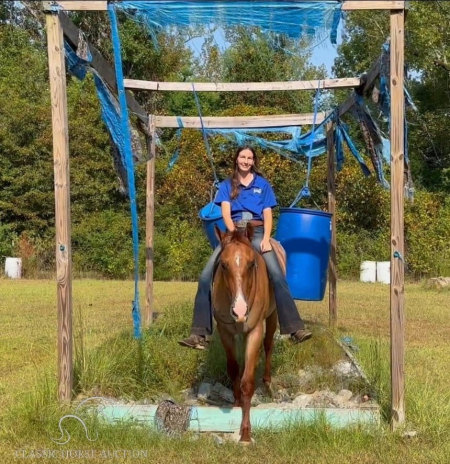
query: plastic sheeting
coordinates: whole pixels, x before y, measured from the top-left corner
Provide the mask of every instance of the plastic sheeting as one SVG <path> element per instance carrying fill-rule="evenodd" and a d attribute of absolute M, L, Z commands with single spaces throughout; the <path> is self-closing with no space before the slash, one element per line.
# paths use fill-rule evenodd
<path fill-rule="evenodd" d="M 149 30 L 154 31 L 174 26 L 186 26 L 205 25 L 258 27 L 264 31 L 288 36 L 294 39 L 305 37 L 313 38 L 328 35 L 332 43 L 336 44 L 338 27 L 341 16 L 341 3 L 337 1 L 303 1 L 299 0 L 263 1 L 241 1 L 237 0 L 219 1 L 211 0 L 166 1 L 124 1 L 114 4 L 115 8 L 126 12 L 144 24 Z"/>

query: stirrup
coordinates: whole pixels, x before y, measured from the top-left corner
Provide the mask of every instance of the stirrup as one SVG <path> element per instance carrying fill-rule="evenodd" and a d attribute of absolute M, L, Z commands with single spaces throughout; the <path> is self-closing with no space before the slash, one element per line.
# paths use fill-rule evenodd
<path fill-rule="evenodd" d="M 193 334 L 192 333 L 189 337 L 178 342 L 181 346 L 192 348 L 192 349 L 203 350 L 208 347 L 209 339 L 208 340 L 207 336 L 204 336 Z"/>

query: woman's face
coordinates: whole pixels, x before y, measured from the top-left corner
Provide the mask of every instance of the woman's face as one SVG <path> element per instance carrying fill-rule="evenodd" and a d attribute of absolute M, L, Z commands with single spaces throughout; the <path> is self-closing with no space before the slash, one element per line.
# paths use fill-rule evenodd
<path fill-rule="evenodd" d="M 236 161 L 237 163 L 238 169 L 242 172 L 240 173 L 245 174 L 249 172 L 252 168 L 254 164 L 254 157 L 252 151 L 248 149 L 243 149 L 239 154 Z"/>

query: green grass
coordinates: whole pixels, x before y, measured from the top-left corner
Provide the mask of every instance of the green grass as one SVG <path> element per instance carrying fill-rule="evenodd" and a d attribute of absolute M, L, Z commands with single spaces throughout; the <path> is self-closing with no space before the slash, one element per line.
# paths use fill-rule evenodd
<path fill-rule="evenodd" d="M 447 373 L 450 362 L 448 312 L 448 292 L 428 289 L 423 284 L 408 284 L 406 288 L 406 403 L 407 429 L 418 432 L 415 438 L 403 438 L 400 433 L 390 433 L 387 420 L 379 430 L 348 429 L 337 430 L 320 421 L 311 425 L 292 424 L 281 432 L 255 431 L 256 445 L 244 450 L 233 444 L 218 446 L 210 436 L 191 436 L 175 439 L 160 436 L 149 430 L 125 424 L 113 427 L 95 423 L 95 419 L 87 419 L 88 429 L 99 432 L 97 441 L 89 443 L 80 424 L 69 420 L 63 424 L 71 435 L 70 443 L 61 448 L 50 439 L 60 437 L 58 422 L 63 415 L 73 413 L 76 405 L 59 405 L 56 400 L 56 285 L 52 281 L 18 281 L 0 280 L 0 463 L 23 462 L 23 449 L 28 462 L 63 462 L 63 458 L 55 459 L 29 456 L 33 450 L 83 450 L 92 452 L 76 462 L 105 462 L 105 453 L 116 451 L 116 462 L 136 462 L 132 450 L 150 462 L 268 462 L 337 463 L 342 462 L 383 463 L 450 463 L 450 384 Z M 73 283 L 76 395 L 102 394 L 128 399 L 157 398 L 164 393 L 179 399 L 182 389 L 208 376 L 226 383 L 224 354 L 216 340 L 209 351 L 204 353 L 179 348 L 175 341 L 188 333 L 192 303 L 196 285 L 191 283 L 155 283 L 155 309 L 165 313 L 145 335 L 141 345 L 132 338 L 131 305 L 133 286 L 131 282 L 79 280 Z M 338 282 L 339 307 L 337 337 L 351 336 L 359 348 L 357 357 L 375 389 L 385 417 L 389 418 L 390 397 L 389 334 L 389 286 L 351 282 Z M 333 364 L 341 355 L 324 328 L 328 319 L 327 300 L 317 303 L 299 302 L 300 312 L 314 332 L 313 340 L 296 347 L 280 341 L 277 345 L 273 369 L 274 381 L 280 387 L 296 388 L 293 373 L 310 364 L 325 366 Z M 325 376 L 320 387 L 332 385 L 333 379 Z"/>
<path fill-rule="evenodd" d="M 165 309 L 164 314 L 148 330 L 144 331 L 142 341 L 136 341 L 127 329 L 91 350 L 86 349 L 85 330 L 79 331 L 75 339 L 75 393 L 84 397 L 99 395 L 136 400 L 149 399 L 155 401 L 163 395 L 169 396 L 178 400 L 182 399 L 181 391 L 196 387 L 203 381 L 214 380 L 231 387 L 226 370 L 226 355 L 216 332 L 208 350 L 202 351 L 180 349 L 177 341 L 189 334 L 192 315 L 191 304 L 185 303 L 172 305 Z M 276 342 L 273 358 L 273 386 L 276 392 L 281 388 L 288 394 L 292 395 L 298 392 L 313 392 L 327 387 L 337 392 L 343 388 L 349 388 L 351 382 L 344 382 L 331 368 L 345 356 L 329 331 L 317 324 L 311 324 L 314 334 L 314 343 L 306 343 L 299 346 L 292 345 L 286 338 Z M 318 369 L 318 374 L 311 377 L 305 384 L 300 381 L 297 371 L 312 366 Z M 257 386 L 262 386 L 262 376 L 264 365 L 262 356 L 257 369 Z M 241 339 L 240 359 L 242 364 L 243 352 L 243 344 Z M 358 387 L 357 383 L 353 382 L 352 387 Z"/>

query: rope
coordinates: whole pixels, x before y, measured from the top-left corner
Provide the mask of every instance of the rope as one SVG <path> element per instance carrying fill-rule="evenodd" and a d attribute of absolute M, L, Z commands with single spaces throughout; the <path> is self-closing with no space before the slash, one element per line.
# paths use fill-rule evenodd
<path fill-rule="evenodd" d="M 178 128 L 176 132 L 176 136 L 178 141 L 176 150 L 175 151 L 169 162 L 168 166 L 167 171 L 169 171 L 173 168 L 179 157 L 179 146 L 181 138 L 182 132 L 182 130 L 184 127 L 181 116 L 177 116 Z"/>
<path fill-rule="evenodd" d="M 306 180 L 304 185 L 292 203 L 288 208 L 292 208 L 300 199 L 304 198 L 310 198 L 311 194 L 309 187 L 309 181 L 312 168 L 312 159 L 311 152 L 314 142 L 315 134 L 316 122 L 318 111 L 318 105 L 320 93 L 320 88 L 321 82 L 319 79 L 318 84 L 318 88 L 316 92 L 314 108 L 313 125 L 311 133 L 311 139 L 308 153 L 309 153 L 308 159 L 307 172 Z"/>
<path fill-rule="evenodd" d="M 203 121 L 200 103 L 198 96 L 195 89 L 193 81 L 192 84 L 193 92 L 198 112 L 201 125 L 202 133 L 204 140 L 207 152 L 208 158 L 209 158 L 214 178 L 214 182 L 213 186 L 217 188 L 220 182 L 219 181 L 215 170 L 213 157 L 211 151 Z"/>
<path fill-rule="evenodd" d="M 134 328 L 134 334 L 135 338 L 141 338 L 141 318 L 139 304 L 139 291 L 138 287 L 139 277 L 139 249 L 138 222 L 134 173 L 133 158 L 129 120 L 124 82 L 121 53 L 121 47 L 116 14 L 113 4 L 108 4 L 108 9 L 111 25 L 113 44 L 117 86 L 119 99 L 122 130 L 124 139 L 125 159 L 128 181 L 131 214 L 132 218 L 132 229 L 134 260 L 135 293 L 132 305 L 132 313 Z"/>

